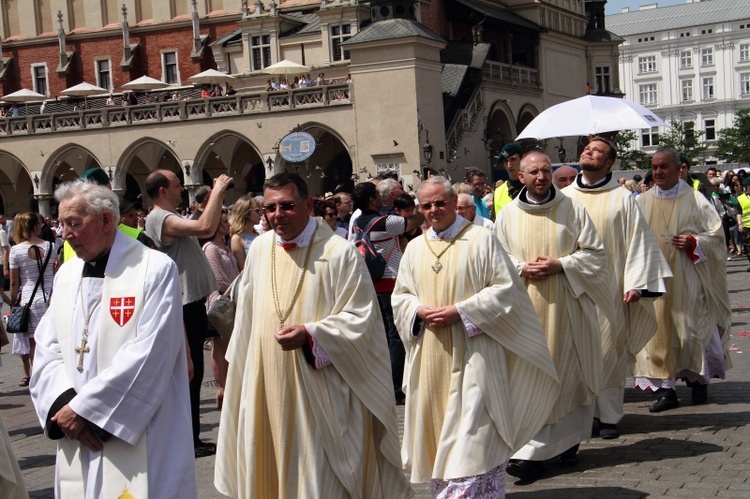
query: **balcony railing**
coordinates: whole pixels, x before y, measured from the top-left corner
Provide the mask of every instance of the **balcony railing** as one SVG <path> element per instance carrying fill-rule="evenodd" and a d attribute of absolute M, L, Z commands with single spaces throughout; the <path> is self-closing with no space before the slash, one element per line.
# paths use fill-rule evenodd
<path fill-rule="evenodd" d="M 489 61 L 486 61 L 482 68 L 482 77 L 514 85 L 519 85 L 533 87 L 539 87 L 538 70 L 531 68 Z"/>
<path fill-rule="evenodd" d="M 0 137 L 6 136 L 27 135 L 150 124 L 169 122 L 177 122 L 273 112 L 351 104 L 351 84 L 336 84 L 334 85 L 279 91 L 236 94 L 232 96 L 162 102 L 124 107 L 109 107 L 101 109 L 0 118 Z"/>

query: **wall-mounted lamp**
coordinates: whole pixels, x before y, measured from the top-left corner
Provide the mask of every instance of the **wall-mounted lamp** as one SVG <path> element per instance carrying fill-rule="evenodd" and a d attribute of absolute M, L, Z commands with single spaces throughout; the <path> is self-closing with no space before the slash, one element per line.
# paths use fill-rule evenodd
<path fill-rule="evenodd" d="M 433 146 L 429 142 L 429 131 L 425 129 L 426 136 L 425 143 L 422 147 L 423 156 L 428 166 L 430 165 L 432 157 L 433 150 Z"/>
<path fill-rule="evenodd" d="M 33 180 L 34 183 L 37 189 L 39 188 L 40 179 L 39 178 L 38 174 L 35 174 Z"/>
<path fill-rule="evenodd" d="M 273 167 L 274 161 L 271 157 L 268 157 L 266 160 L 267 167 L 269 171 L 272 171 Z"/>
<path fill-rule="evenodd" d="M 111 166 L 107 168 L 107 172 L 110 182 L 114 179 L 113 178 L 112 167 Z"/>
<path fill-rule="evenodd" d="M 185 175 L 189 177 L 190 175 L 190 164 L 186 162 L 183 166 L 184 166 Z"/>

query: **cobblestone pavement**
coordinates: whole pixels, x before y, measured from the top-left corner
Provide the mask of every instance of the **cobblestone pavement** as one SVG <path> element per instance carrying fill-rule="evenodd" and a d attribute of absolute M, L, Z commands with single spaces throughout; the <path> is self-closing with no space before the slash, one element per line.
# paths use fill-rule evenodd
<path fill-rule="evenodd" d="M 678 389 L 681 407 L 661 414 L 650 414 L 647 407 L 652 397 L 631 388 L 626 389 L 625 417 L 619 426 L 623 436 L 615 440 L 590 439 L 581 445 L 579 465 L 565 469 L 553 463 L 547 466 L 547 477 L 529 485 L 517 485 L 510 476 L 507 485 L 507 497 L 517 499 L 681 497 L 695 499 L 713 497 L 750 498 L 750 432 L 747 426 L 750 421 L 750 320 L 750 275 L 746 271 L 748 263 L 744 260 L 728 261 L 728 275 L 733 314 L 732 360 L 735 366 L 727 373 L 727 379 L 710 385 L 708 405 L 692 406 L 689 389 L 681 385 Z M 21 376 L 20 360 L 10 354 L 7 346 L 2 353 L 3 366 L 0 370 L 0 412 L 8 429 L 31 496 L 37 498 L 53 498 L 54 444 L 43 436 L 30 402 L 27 389 L 17 386 Z M 202 393 L 202 439 L 215 442 L 218 430 L 219 414 L 214 405 L 214 389 L 209 369 Z M 214 458 L 196 459 L 200 498 L 220 498 L 212 485 Z M 417 497 L 431 497 L 427 485 L 418 485 Z M 399 407 L 399 431 L 403 423 L 403 407 Z"/>

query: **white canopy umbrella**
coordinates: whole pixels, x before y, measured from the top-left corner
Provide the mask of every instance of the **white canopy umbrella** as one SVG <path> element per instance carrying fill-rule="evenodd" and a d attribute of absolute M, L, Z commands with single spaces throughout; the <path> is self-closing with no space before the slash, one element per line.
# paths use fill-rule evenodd
<path fill-rule="evenodd" d="M 283 75 L 287 78 L 290 73 L 294 74 L 298 73 L 309 72 L 311 68 L 307 66 L 291 61 L 285 59 L 274 64 L 270 65 L 263 69 L 263 73 L 270 74 Z"/>
<path fill-rule="evenodd" d="M 13 102 L 27 102 L 40 101 L 46 99 L 46 96 L 38 93 L 31 90 L 26 89 L 22 89 L 15 92 L 6 95 L 2 97 L 2 101 Z"/>
<path fill-rule="evenodd" d="M 110 92 L 108 90 L 85 82 L 83 82 L 74 86 L 64 90 L 61 93 L 65 95 L 70 96 L 84 97 L 84 108 L 86 105 L 88 96 L 99 95 L 103 94 L 107 94 Z"/>
<path fill-rule="evenodd" d="M 122 85 L 122 89 L 133 90 L 149 90 L 162 89 L 170 86 L 170 84 L 145 75 Z"/>
<path fill-rule="evenodd" d="M 23 102 L 28 107 L 28 102 L 43 101 L 47 97 L 43 95 L 28 89 L 22 89 L 15 92 L 6 95 L 2 97 L 2 100 L 8 102 Z M 25 114 L 28 114 L 28 109 L 27 109 Z"/>
<path fill-rule="evenodd" d="M 660 126 L 668 126 L 665 122 L 648 109 L 634 102 L 621 98 L 588 95 L 583 97 L 564 102 L 548 108 L 535 118 L 529 124 L 515 140 L 529 139 L 533 138 L 540 139 L 569 136 L 583 136 L 623 130 L 642 129 Z"/>
<path fill-rule="evenodd" d="M 194 84 L 211 84 L 209 85 L 229 83 L 237 79 L 229 74 L 212 69 L 209 69 L 188 78 L 188 81 Z"/>

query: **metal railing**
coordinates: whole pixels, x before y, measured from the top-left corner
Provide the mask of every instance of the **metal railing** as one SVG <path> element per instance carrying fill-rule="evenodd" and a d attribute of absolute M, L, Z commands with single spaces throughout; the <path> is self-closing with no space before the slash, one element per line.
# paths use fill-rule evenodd
<path fill-rule="evenodd" d="M 483 78 L 487 78 L 498 81 L 513 84 L 536 87 L 539 85 L 538 70 L 531 68 L 503 63 L 488 61 L 482 66 L 482 74 Z"/>
<path fill-rule="evenodd" d="M 0 137 L 8 136 L 77 131 L 91 129 L 143 125 L 166 122 L 177 122 L 283 111 L 339 105 L 347 105 L 351 103 L 351 84 L 338 84 L 281 91 L 245 93 L 228 96 L 152 103 L 123 107 L 109 107 L 101 109 L 0 118 Z"/>

